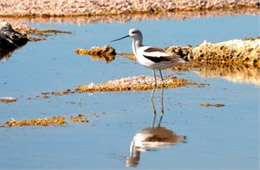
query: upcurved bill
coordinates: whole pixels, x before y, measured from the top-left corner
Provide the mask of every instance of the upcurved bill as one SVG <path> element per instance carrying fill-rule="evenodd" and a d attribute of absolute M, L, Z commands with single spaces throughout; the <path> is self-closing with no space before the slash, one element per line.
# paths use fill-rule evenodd
<path fill-rule="evenodd" d="M 125 38 L 128 38 L 130 36 L 128 35 L 125 36 L 111 41 L 109 42 L 113 42 L 121 40 Z"/>

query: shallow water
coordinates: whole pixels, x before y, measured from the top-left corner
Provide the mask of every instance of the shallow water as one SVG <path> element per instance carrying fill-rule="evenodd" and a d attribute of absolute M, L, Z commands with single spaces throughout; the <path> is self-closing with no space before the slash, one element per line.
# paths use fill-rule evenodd
<path fill-rule="evenodd" d="M 127 34 L 128 29 L 132 27 L 140 28 L 144 35 L 144 43 L 160 47 L 164 47 L 172 45 L 197 45 L 204 41 L 215 42 L 259 36 L 259 16 L 232 16 L 226 17 L 191 19 L 182 21 L 176 20 L 171 20 L 119 23 L 105 24 L 101 23 L 86 25 L 58 24 L 31 24 L 41 29 L 47 28 L 68 31 L 72 31 L 72 35 L 60 34 L 52 37 L 48 37 L 46 41 L 32 42 L 14 52 L 9 59 L 0 61 L 0 97 L 7 96 L 18 97 L 18 102 L 8 104 L 0 103 L 0 124 L 12 119 L 21 120 L 48 117 L 58 115 L 67 117 L 81 113 L 88 117 L 90 123 L 82 124 L 69 123 L 64 127 L 28 127 L 0 128 L 1 134 L 0 147 L 1 151 L 0 168 L 114 168 L 124 168 L 129 165 L 125 160 L 129 159 L 131 142 L 136 134 L 142 134 L 142 129 L 151 128 L 153 120 L 153 110 L 150 98 L 151 91 L 139 92 L 112 92 L 88 94 L 74 94 L 62 96 L 52 96 L 46 100 L 42 97 L 41 92 L 74 89 L 80 85 L 92 82 L 98 83 L 123 77 L 142 75 L 152 75 L 151 71 L 132 61 L 120 57 L 108 64 L 101 61 L 94 61 L 88 56 L 79 56 L 73 52 L 78 48 L 88 48 L 110 44 L 120 52 L 131 52 L 131 40 L 124 40 L 111 44 L 109 41 Z M 216 169 L 222 168 L 229 169 L 259 169 L 259 85 L 259 79 L 255 78 L 258 83 L 250 83 L 242 81 L 236 83 L 224 78 L 202 77 L 194 72 L 182 72 L 178 74 L 165 70 L 163 75 L 172 75 L 202 83 L 206 83 L 210 85 L 203 88 L 193 87 L 185 87 L 174 89 L 165 89 L 163 97 L 165 113 L 161 123 L 162 127 L 179 136 L 185 136 L 186 139 L 172 143 L 171 147 L 164 143 L 165 148 L 138 148 L 140 156 L 135 159 L 135 167 L 141 168 Z M 155 126 L 158 124 L 160 113 L 160 89 L 155 94 L 154 102 L 158 113 Z M 224 107 L 201 107 L 203 103 L 224 104 Z"/>

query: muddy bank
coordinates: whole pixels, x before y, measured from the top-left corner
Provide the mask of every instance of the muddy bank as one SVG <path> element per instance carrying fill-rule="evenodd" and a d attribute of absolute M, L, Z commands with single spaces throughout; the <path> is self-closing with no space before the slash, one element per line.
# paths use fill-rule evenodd
<path fill-rule="evenodd" d="M 241 0 L 237 1 L 231 0 L 196 0 L 192 1 L 188 0 L 176 0 L 178 1 L 166 0 L 161 1 L 159 0 L 149 0 L 145 1 L 127 0 L 101 0 L 103 1 L 95 0 L 91 1 L 87 0 L 62 0 L 58 1 L 42 0 L 26 0 L 22 1 L 18 0 L 10 0 L 6 1 L 0 1 L 0 16 L 39 16 L 43 17 L 56 16 L 78 16 L 83 15 L 87 16 L 104 15 L 116 15 L 120 14 L 143 13 L 154 13 L 171 11 L 197 11 L 213 9 L 228 8 L 239 8 L 243 7 L 258 8 L 259 6 L 259 0 Z"/>

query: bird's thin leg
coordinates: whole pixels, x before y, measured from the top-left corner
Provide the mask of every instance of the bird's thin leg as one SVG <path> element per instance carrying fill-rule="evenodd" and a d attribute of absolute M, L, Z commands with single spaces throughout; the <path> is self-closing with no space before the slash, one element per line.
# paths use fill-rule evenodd
<path fill-rule="evenodd" d="M 164 86 L 161 91 L 161 114 L 160 119 L 158 125 L 159 128 L 164 115 L 164 107 L 163 100 L 164 90 Z"/>
<path fill-rule="evenodd" d="M 164 81 L 161 70 L 159 69 L 160 76 L 162 81 L 162 87 L 164 88 L 165 87 L 164 82 Z"/>
<path fill-rule="evenodd" d="M 154 88 L 150 97 L 151 101 L 154 114 L 152 125 L 153 128 L 154 126 L 155 121 L 156 117 L 156 113 L 157 115 L 156 109 L 154 104 L 153 97 L 155 89 Z"/>
<path fill-rule="evenodd" d="M 153 70 L 154 77 L 154 81 L 155 85 L 154 83 L 154 88 L 156 88 L 157 84 L 156 75 L 155 70 Z"/>

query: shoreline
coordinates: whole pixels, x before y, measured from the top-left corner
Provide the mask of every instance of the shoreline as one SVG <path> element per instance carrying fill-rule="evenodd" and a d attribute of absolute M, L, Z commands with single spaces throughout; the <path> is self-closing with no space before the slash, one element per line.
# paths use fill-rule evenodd
<path fill-rule="evenodd" d="M 242 8 L 252 8 L 259 9 L 260 5 L 259 0 L 213 0 L 215 1 L 207 0 L 196 0 L 192 1 L 186 0 L 175 0 L 177 1 L 165 0 L 161 1 L 155 0 L 140 1 L 134 0 L 118 0 L 114 1 L 110 0 L 101 0 L 103 1 L 95 0 L 62 0 L 58 1 L 42 0 L 26 0 L 22 1 L 18 0 L 9 0 L 4 2 L 0 2 L 0 17 L 61 17 L 84 16 L 108 16 L 125 14 L 127 15 L 131 14 L 162 13 L 169 12 L 192 11 L 204 11 L 218 9 L 232 9 L 239 10 Z"/>
<path fill-rule="evenodd" d="M 107 15 L 83 16 L 84 15 L 78 16 L 59 16 L 43 17 L 29 16 L 27 17 L 23 16 L 17 17 L 19 16 L 0 16 L 0 20 L 3 20 L 10 23 L 14 29 L 18 26 L 24 24 L 38 23 L 41 24 L 62 23 L 77 24 L 87 24 L 104 23 L 108 24 L 113 22 L 126 23 L 132 21 L 158 20 L 167 19 L 183 20 L 190 19 L 206 17 L 216 17 L 229 16 L 248 15 L 255 16 L 260 15 L 260 10 L 257 8 L 224 9 L 222 7 L 221 9 L 194 11 L 163 12 L 155 13 L 138 13 L 111 15 Z"/>

